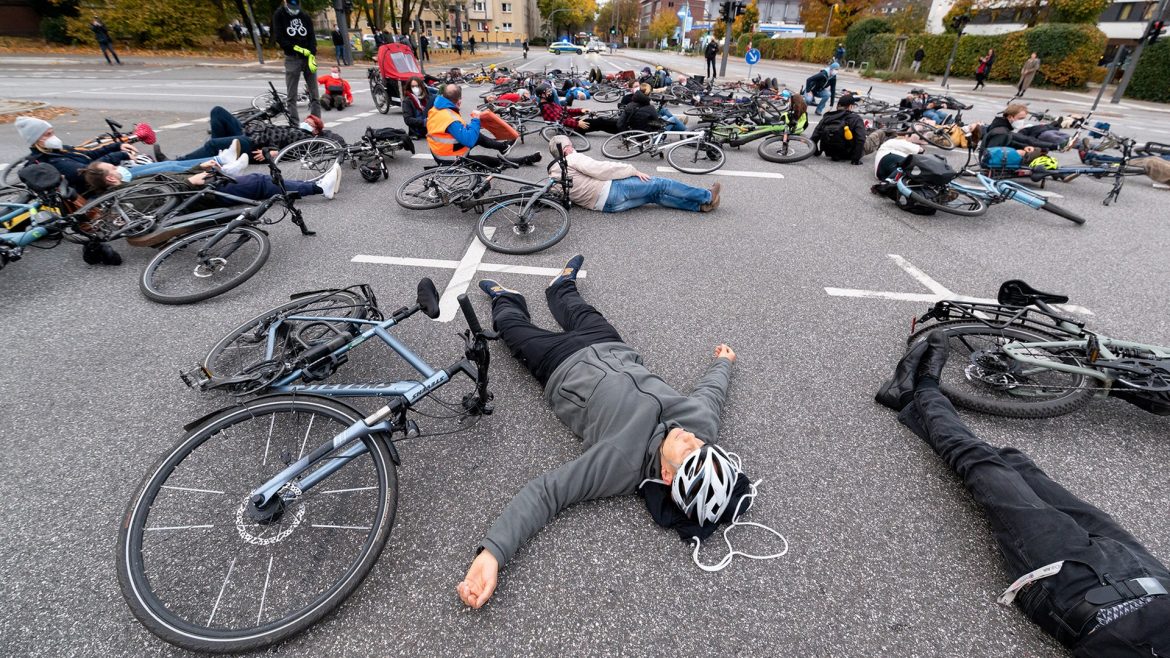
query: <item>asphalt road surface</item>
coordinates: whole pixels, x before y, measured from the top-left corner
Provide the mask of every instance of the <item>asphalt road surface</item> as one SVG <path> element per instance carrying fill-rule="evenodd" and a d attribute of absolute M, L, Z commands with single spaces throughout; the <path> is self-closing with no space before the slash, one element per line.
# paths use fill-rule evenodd
<path fill-rule="evenodd" d="M 954 474 L 871 396 L 901 354 L 912 317 L 930 307 L 918 294 L 993 296 L 1000 282 L 1018 277 L 1091 310 L 1090 326 L 1108 335 L 1152 342 L 1170 342 L 1167 192 L 1131 178 L 1117 204 L 1101 206 L 1109 183 L 1088 179 L 1048 186 L 1062 205 L 1089 219 L 1083 227 L 1009 202 L 978 218 L 908 215 L 869 192 L 874 169 L 816 159 L 788 166 L 766 163 L 749 147 L 734 151 L 717 174 L 693 178 L 644 159 L 633 161 L 641 170 L 704 186 L 723 183 L 722 206 L 709 215 L 650 207 L 612 216 L 575 208 L 569 237 L 545 252 L 523 257 L 486 253 L 482 262 L 556 268 L 576 252 L 587 256 L 581 289 L 667 382 L 688 391 L 722 341 L 739 353 L 720 438 L 764 484 L 748 519 L 778 528 L 792 546 L 781 560 L 738 560 L 717 575 L 696 570 L 687 545 L 654 524 L 635 496 L 571 507 L 520 549 L 486 608 L 470 612 L 454 594 L 475 546 L 514 493 L 529 479 L 580 454 L 580 445 L 545 407 L 539 386 L 499 345 L 493 345 L 492 381 L 497 411 L 467 432 L 401 444 L 399 515 L 387 548 L 367 581 L 337 613 L 271 652 L 286 655 L 526 655 L 1059 656 L 1065 652 L 1016 611 L 994 603 L 1012 577 L 1002 569 L 988 526 Z M 419 277 L 430 276 L 444 290 L 472 242 L 474 216 L 450 210 L 406 212 L 392 201 L 397 184 L 426 163 L 403 156 L 391 164 L 391 180 L 370 184 L 348 169 L 338 199 L 301 202 L 316 237 L 303 237 L 285 223 L 272 227 L 273 256 L 255 277 L 228 294 L 197 305 L 173 307 L 150 303 L 137 290 L 137 277 L 153 251 L 118 245 L 127 262 L 116 268 L 86 266 L 75 244 L 31 253 L 1 273 L 0 304 L 9 336 L 0 349 L 4 459 L 0 468 L 0 583 L 0 654 L 11 655 L 155 656 L 178 653 L 137 624 L 122 599 L 114 573 L 114 548 L 122 511 L 148 467 L 183 434 L 182 425 L 231 401 L 191 392 L 176 377 L 235 324 L 299 291 L 370 282 L 387 311 L 411 302 Z M 1163 560 L 1170 560 L 1168 421 L 1107 399 L 1066 417 L 1022 422 L 964 413 L 973 430 L 994 444 L 1018 446 L 1066 488 L 1109 511 Z M 195 146 L 205 137 L 205 114 L 212 105 L 242 106 L 280 73 L 267 69 L 132 63 L 114 70 L 89 60 L 47 64 L 25 57 L 0 74 L 0 97 L 45 100 L 79 110 L 54 121 L 67 144 L 100 131 L 103 116 L 153 123 L 170 154 Z M 434 323 L 419 316 L 394 331 L 436 366 L 458 359 L 460 321 Z M 353 67 L 356 106 L 324 116 L 343 137 L 356 138 L 366 126 L 402 126 L 400 114 L 374 114 L 361 67 Z M 408 374 L 390 355 L 371 345 L 357 351 L 334 379 L 358 382 Z M 1166 108 L 1125 102 L 1113 124 L 1148 140 L 1170 131 Z M 534 51 L 524 68 L 600 65 L 608 71 L 641 65 L 642 54 L 556 57 Z M 546 277 L 504 273 L 497 278 L 529 296 L 537 322 L 554 325 L 540 298 Z M 984 94 L 958 94 L 977 105 L 967 118 L 988 120 L 1007 98 L 995 87 Z M 766 554 L 776 545 L 752 529 L 738 529 L 736 549 Z M 809 67 L 769 65 L 767 71 L 798 88 Z M 354 262 L 357 255 L 431 259 L 421 266 Z M 9 162 L 24 151 L 9 126 L 0 157 Z M 873 94 L 895 101 L 905 87 L 877 85 Z M 715 537 L 702 550 L 709 563 L 725 552 Z M 419 418 L 425 432 L 452 429 L 442 421 Z M 489 304 L 473 287 L 474 306 L 486 318 Z M 1058 109 L 1079 107 L 1086 95 L 1070 94 Z M 860 290 L 859 296 L 832 296 L 826 288 Z M 699 72 L 700 59 L 680 60 Z"/>

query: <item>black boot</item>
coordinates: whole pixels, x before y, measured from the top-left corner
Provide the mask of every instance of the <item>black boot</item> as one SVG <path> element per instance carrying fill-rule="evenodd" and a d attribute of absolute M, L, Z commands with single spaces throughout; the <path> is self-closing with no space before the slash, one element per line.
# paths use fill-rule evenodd
<path fill-rule="evenodd" d="M 114 249 L 103 243 L 91 242 L 84 245 L 83 250 L 83 259 L 87 264 L 94 265 L 109 265 L 116 266 L 122 264 L 122 258 Z"/>
<path fill-rule="evenodd" d="M 928 345 L 927 353 L 922 360 L 917 373 L 919 378 L 929 377 L 937 381 L 941 379 L 942 371 L 949 357 L 949 339 L 944 330 L 935 330 L 930 333 L 925 341 Z"/>
<path fill-rule="evenodd" d="M 920 380 L 924 378 L 930 378 L 939 381 L 949 354 L 949 339 L 943 330 L 934 330 L 924 339 L 914 344 L 897 365 L 893 379 L 884 382 L 875 396 L 877 402 L 898 412 L 912 401 L 914 392 Z"/>
<path fill-rule="evenodd" d="M 163 162 L 168 160 L 167 156 L 162 152 L 160 145 L 156 142 L 153 146 L 153 155 L 156 162 Z"/>

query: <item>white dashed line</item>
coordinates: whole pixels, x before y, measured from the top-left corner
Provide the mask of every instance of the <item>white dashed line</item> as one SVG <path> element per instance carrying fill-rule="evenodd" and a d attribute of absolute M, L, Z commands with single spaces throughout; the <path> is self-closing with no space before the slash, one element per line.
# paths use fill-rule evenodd
<path fill-rule="evenodd" d="M 193 125 L 192 123 L 188 122 L 178 122 L 159 127 L 155 129 L 156 131 L 161 130 L 167 130 L 180 128 L 187 127 Z"/>
<path fill-rule="evenodd" d="M 783 174 L 771 172 L 739 171 L 735 170 L 721 170 L 710 172 L 710 175 L 716 175 L 736 177 L 745 177 L 775 179 L 784 179 Z M 669 173 L 674 172 L 681 173 L 671 167 L 659 166 L 655 169 L 660 173 Z"/>

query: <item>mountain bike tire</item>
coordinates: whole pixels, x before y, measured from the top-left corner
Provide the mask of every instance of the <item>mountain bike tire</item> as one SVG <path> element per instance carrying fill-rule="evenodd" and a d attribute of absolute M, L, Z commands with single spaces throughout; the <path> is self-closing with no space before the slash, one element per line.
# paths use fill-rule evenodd
<path fill-rule="evenodd" d="M 395 519 L 398 491 L 396 469 L 382 436 L 367 436 L 360 439 L 368 451 L 354 458 L 315 489 L 287 492 L 278 524 L 262 525 L 246 515 L 248 493 L 285 466 L 281 454 L 293 453 L 314 428 L 313 445 L 363 418 L 360 412 L 338 401 L 311 395 L 268 396 L 219 411 L 196 425 L 151 468 L 127 506 L 118 535 L 116 564 L 120 591 L 133 614 L 148 630 L 169 643 L 194 651 L 239 652 L 268 646 L 305 630 L 342 604 L 365 579 L 384 548 Z M 342 545 L 341 550 L 321 545 L 327 542 Z M 313 515 L 306 519 L 303 511 L 312 505 Z"/>
<path fill-rule="evenodd" d="M 1050 418 L 1072 413 L 1088 404 L 1095 392 L 1090 386 L 1096 380 L 1083 375 L 1067 373 L 1038 367 L 1028 370 L 1013 359 L 1008 362 L 1020 369 L 1014 373 L 1001 366 L 997 372 L 996 346 L 1012 341 L 1037 342 L 1051 342 L 1065 339 L 1013 324 L 998 330 L 976 322 L 958 320 L 933 324 L 909 336 L 908 347 L 924 339 L 934 330 L 946 332 L 951 345 L 951 354 L 940 382 L 941 391 L 957 406 L 996 416 L 1024 419 Z M 1080 363 L 1075 355 L 1059 355 L 1037 348 L 1030 353 L 1039 357 L 1070 363 Z M 1015 389 L 972 380 L 973 376 L 996 377 L 1019 383 Z M 985 353 L 981 358 L 976 356 L 976 351 Z"/>
<path fill-rule="evenodd" d="M 983 199 L 968 192 L 947 187 L 933 193 L 926 193 L 925 188 L 912 190 L 909 197 L 913 202 L 953 215 L 969 217 L 981 216 L 986 213 L 988 206 Z M 944 196 L 950 201 L 942 201 Z"/>
<path fill-rule="evenodd" d="M 268 332 L 274 321 L 292 315 L 319 316 L 342 318 L 366 319 L 369 315 L 368 299 L 352 290 L 342 289 L 299 298 L 265 311 L 241 324 L 227 334 L 213 346 L 200 364 L 209 376 L 224 378 L 236 376 L 270 359 L 266 353 Z M 321 340 L 328 340 L 344 331 L 356 336 L 356 324 L 341 322 L 284 321 L 282 325 L 283 333 L 276 342 L 277 352 L 270 356 L 272 360 L 283 362 L 294 360 L 301 351 Z M 299 342 L 290 340 L 295 332 Z"/>
<path fill-rule="evenodd" d="M 1083 225 L 1086 221 L 1084 218 L 1064 208 L 1058 206 L 1046 200 L 1045 203 L 1039 208 L 1080 225 Z"/>
<path fill-rule="evenodd" d="M 261 269 L 269 257 L 271 250 L 269 239 L 263 231 L 250 226 L 239 226 L 227 233 L 211 249 L 214 255 L 204 259 L 198 258 L 198 252 L 206 247 L 207 241 L 221 231 L 223 227 L 213 227 L 184 236 L 163 248 L 147 265 L 140 278 L 140 289 L 148 299 L 162 304 L 181 305 L 206 300 L 229 291 L 245 282 Z M 196 285 L 199 290 L 192 292 L 181 291 Z"/>
<path fill-rule="evenodd" d="M 387 91 L 383 84 L 371 83 L 371 97 L 377 110 L 383 114 L 388 114 L 390 110 L 391 105 Z"/>
<path fill-rule="evenodd" d="M 605 89 L 593 95 L 593 99 L 599 102 L 606 103 L 618 102 L 624 94 L 623 90 L 609 88 L 611 89 Z"/>
<path fill-rule="evenodd" d="M 395 200 L 403 208 L 414 210 L 429 210 L 439 208 L 447 204 L 450 193 L 474 188 L 480 184 L 480 175 L 464 167 L 436 167 L 419 173 L 403 181 L 395 191 Z"/>
<path fill-rule="evenodd" d="M 803 161 L 817 154 L 818 150 L 815 143 L 811 139 L 798 135 L 788 135 L 786 144 L 783 135 L 777 135 L 763 140 L 757 148 L 757 154 L 763 159 L 770 162 L 788 164 Z"/>
<path fill-rule="evenodd" d="M 18 173 L 29 160 L 31 156 L 25 155 L 9 163 L 0 174 L 0 185 L 8 186 L 21 184 Z"/>

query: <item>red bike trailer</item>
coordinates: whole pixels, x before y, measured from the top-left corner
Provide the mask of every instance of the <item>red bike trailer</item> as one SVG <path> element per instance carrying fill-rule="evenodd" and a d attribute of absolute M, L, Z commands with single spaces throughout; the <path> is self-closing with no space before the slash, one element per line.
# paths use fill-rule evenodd
<path fill-rule="evenodd" d="M 400 107 L 402 103 L 404 83 L 413 78 L 422 76 L 421 67 L 408 45 L 399 43 L 384 44 L 379 48 L 376 59 L 376 67 L 368 67 L 368 76 L 372 97 L 377 108 L 382 114 L 387 114 L 391 107 Z"/>

